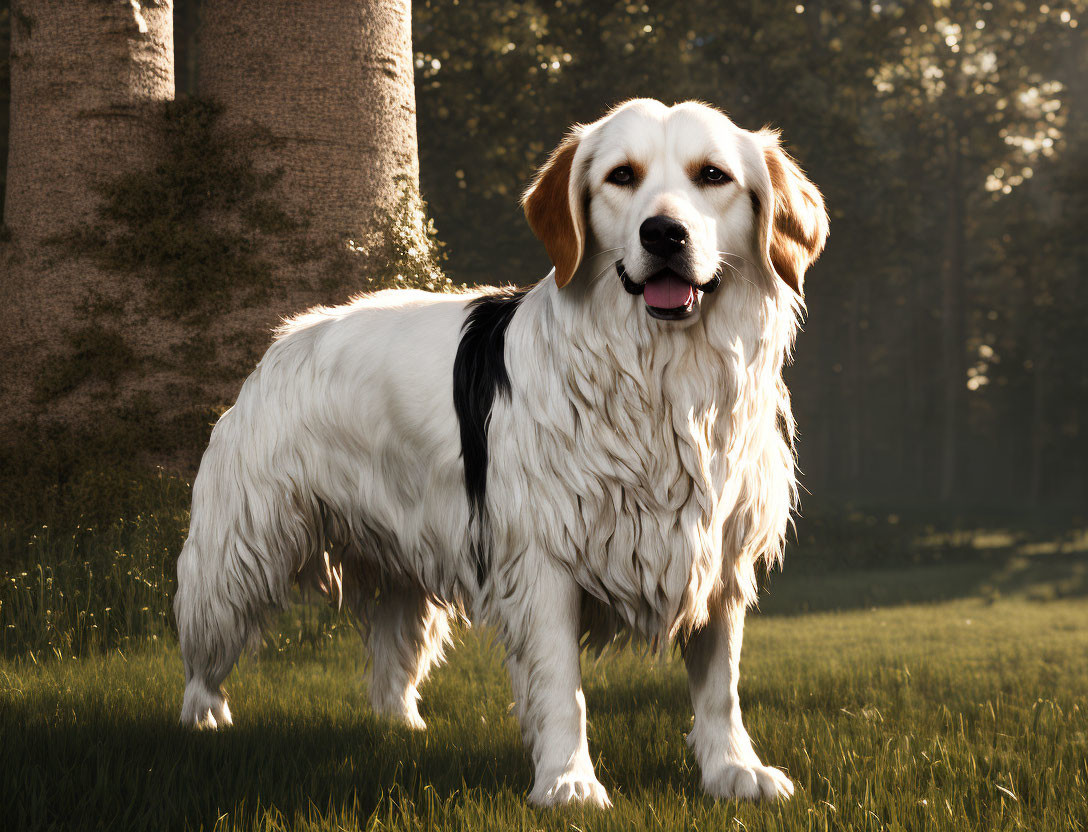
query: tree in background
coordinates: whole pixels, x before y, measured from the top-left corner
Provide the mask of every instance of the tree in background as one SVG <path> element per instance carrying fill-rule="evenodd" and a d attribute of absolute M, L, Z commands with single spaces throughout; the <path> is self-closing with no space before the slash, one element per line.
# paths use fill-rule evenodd
<path fill-rule="evenodd" d="M 316 305 L 338 303 L 362 289 L 441 280 L 431 262 L 432 238 L 421 207 L 411 37 L 411 6 L 409 0 L 206 0 L 201 4 L 196 41 L 196 90 L 200 101 L 214 102 L 217 114 L 211 133 L 241 152 L 251 192 L 246 199 L 232 199 L 206 206 L 204 220 L 256 245 L 229 244 L 243 264 L 237 281 L 219 281 L 226 303 L 196 324 L 210 349 L 204 357 L 221 381 L 214 390 L 216 403 L 232 402 L 238 386 L 267 347 L 270 330 L 286 316 Z M 251 276 L 254 291 L 237 291 Z"/>
<path fill-rule="evenodd" d="M 100 185 L 117 176 L 154 161 L 154 123 L 159 104 L 174 98 L 172 6 L 170 0 L 141 4 L 118 0 L 18 0 L 12 14 L 10 152 L 8 163 L 4 221 L 11 232 L 29 241 L 62 234 L 96 210 Z"/>
<path fill-rule="evenodd" d="M 807 284 L 809 314 L 790 375 L 801 431 L 800 456 L 807 486 L 819 495 L 925 504 L 946 493 L 956 502 L 1002 502 L 1023 494 L 1029 477 L 1021 451 L 1036 441 L 1055 447 L 1054 433 L 1020 422 L 1013 387 L 971 374 L 996 333 L 1012 340 L 999 373 L 1022 384 L 1034 372 L 1010 357 L 1043 331 L 1068 347 L 1048 364 L 1060 378 L 1080 372 L 1067 349 L 1081 335 L 1067 304 L 1055 304 L 1048 322 L 1005 313 L 1014 294 L 1007 270 L 988 269 L 980 253 L 1012 229 L 1017 203 L 1031 194 L 1040 231 L 1052 241 L 1023 254 L 1031 281 L 1042 282 L 1052 265 L 1046 250 L 1073 251 L 1056 219 L 1075 204 L 1059 193 L 1057 169 L 1077 144 L 1061 122 L 1084 118 L 1085 91 L 1070 88 L 1084 73 L 1083 0 L 1058 4 L 824 1 L 721 3 L 698 0 L 682 4 L 632 3 L 625 0 L 561 0 L 547 3 L 486 0 L 456 6 L 424 0 L 416 6 L 417 75 L 425 188 L 449 246 L 454 277 L 471 280 L 530 282 L 546 273 L 547 262 L 511 209 L 513 197 L 554 140 L 573 121 L 596 118 L 608 105 L 633 95 L 705 99 L 725 108 L 742 127 L 774 123 L 826 196 L 833 222 L 830 244 Z M 1075 401 L 1088 405 L 1081 387 L 1056 387 L 1049 399 L 1074 421 Z M 492 217 L 487 248 L 472 244 L 481 216 Z M 1058 489 L 1042 476 L 1042 491 Z M 1067 218 L 1083 225 L 1083 212 Z M 1049 133 L 1064 130 L 1064 143 Z"/>
<path fill-rule="evenodd" d="M 939 287 L 941 330 L 942 404 L 940 495 L 951 501 L 961 484 L 967 391 L 977 389 L 980 379 L 967 376 L 967 292 L 971 215 L 989 194 L 1006 194 L 1032 176 L 1037 163 L 1054 155 L 1063 135 L 1062 82 L 1049 77 L 1053 60 L 1052 40 L 1068 33 L 1072 14 L 1047 7 L 976 0 L 972 2 L 920 4 L 886 3 L 880 13 L 898 21 L 892 33 L 898 48 L 892 58 L 875 69 L 874 82 L 885 103 L 884 117 L 909 128 L 919 141 L 902 151 L 916 170 L 935 177 L 939 184 L 930 210 L 939 223 L 941 254 Z"/>
<path fill-rule="evenodd" d="M 404 186 L 418 190 L 418 164 L 410 2 L 406 0 L 204 0 L 198 46 L 198 89 L 201 96 L 223 105 L 223 128 L 247 131 L 255 138 L 251 151 L 258 171 L 278 173 L 273 196 L 292 217 L 307 224 L 309 233 L 321 241 L 369 235 L 376 218 L 394 211 Z"/>
<path fill-rule="evenodd" d="M 0 239 L 0 267 L 7 301 L 0 323 L 7 353 L 20 358 L 5 363 L 2 464 L 47 467 L 62 481 L 81 468 L 153 463 L 192 469 L 202 450 L 215 411 L 229 405 L 283 317 L 319 303 L 338 303 L 359 289 L 443 281 L 432 260 L 434 235 L 419 198 L 409 3 L 405 0 L 207 3 L 202 10 L 204 48 L 194 67 L 204 98 L 174 100 L 171 2 L 21 0 L 14 9 L 12 140 L 5 212 L 11 239 Z M 181 20 L 196 19 L 191 4 Z"/>
<path fill-rule="evenodd" d="M 99 271 L 68 263 L 52 264 L 41 259 L 50 239 L 64 235 L 97 211 L 102 201 L 102 188 L 108 181 L 156 163 L 159 148 L 155 126 L 161 106 L 174 96 L 172 7 L 169 0 L 141 5 L 121 0 L 19 0 L 12 9 L 10 148 L 3 221 L 22 251 L 22 262 L 5 257 L 5 302 L 0 312 L 0 337 L 4 354 L 20 358 L 4 362 L 5 418 L 39 412 L 43 363 L 54 350 L 73 348 L 66 361 L 78 361 L 88 350 L 100 352 L 110 371 L 130 350 L 117 331 L 90 333 L 85 313 L 88 304 L 111 303 L 128 291 Z M 80 404 L 67 415 L 79 420 Z"/>

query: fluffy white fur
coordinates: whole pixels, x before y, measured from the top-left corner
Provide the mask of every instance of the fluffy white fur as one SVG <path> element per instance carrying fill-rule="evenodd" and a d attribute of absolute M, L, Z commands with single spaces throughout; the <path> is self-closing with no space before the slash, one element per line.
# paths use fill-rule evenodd
<path fill-rule="evenodd" d="M 417 689 L 448 643 L 450 617 L 463 614 L 495 624 L 507 648 L 518 716 L 536 770 L 530 799 L 549 806 L 574 800 L 609 805 L 589 757 L 579 663 L 581 635 L 601 643 L 622 629 L 664 644 L 679 642 L 688 667 L 695 720 L 689 739 L 709 793 L 721 797 L 787 797 L 794 788 L 783 773 L 760 763 L 741 721 L 737 682 L 744 611 L 754 598 L 756 566 L 778 561 L 795 494 L 792 415 L 781 373 L 797 328 L 802 274 L 823 246 L 827 223 L 820 196 L 767 132 L 749 133 L 707 106 L 636 100 L 568 136 L 525 196 L 527 214 L 558 268 L 526 295 L 507 329 L 505 355 L 512 391 L 495 399 L 490 426 L 487 511 L 490 568 L 478 587 L 452 389 L 453 362 L 468 303 L 479 294 L 439 295 L 408 291 L 380 292 L 340 307 L 315 309 L 288 322 L 215 429 L 194 485 L 191 530 L 180 559 L 176 609 L 186 676 L 182 722 L 215 727 L 232 720 L 221 686 L 247 642 L 258 637 L 268 612 L 286 602 L 292 581 L 304 580 L 347 602 L 368 626 L 372 665 L 370 696 L 374 709 L 421 728 Z M 622 258 L 632 282 L 645 282 L 656 266 L 638 244 L 641 221 L 662 214 L 681 220 L 690 231 L 689 281 L 701 286 L 719 273 L 723 282 L 686 321 L 650 318 L 642 298 L 624 292 L 614 266 Z M 638 168 L 640 181 L 622 189 L 608 181 L 609 171 L 625 163 Z M 708 163 L 728 172 L 733 181 L 710 187 L 691 173 Z"/>

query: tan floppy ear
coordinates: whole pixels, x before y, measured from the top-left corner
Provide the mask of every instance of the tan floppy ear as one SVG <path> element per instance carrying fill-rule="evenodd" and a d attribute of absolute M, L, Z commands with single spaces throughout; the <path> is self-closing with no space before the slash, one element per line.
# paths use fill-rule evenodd
<path fill-rule="evenodd" d="M 522 204 L 528 222 L 534 233 L 544 244 L 555 270 L 555 280 L 559 289 L 567 285 L 580 264 L 585 246 L 585 219 L 580 184 L 572 179 L 572 171 L 580 140 L 580 131 L 574 131 L 567 136 L 551 154 L 522 198 Z"/>
<path fill-rule="evenodd" d="M 777 134 L 764 131 L 765 142 L 763 153 L 770 179 L 769 205 L 761 204 L 761 247 L 764 258 L 776 274 L 799 295 L 803 297 L 803 280 L 805 272 L 819 256 L 824 247 L 828 233 L 828 219 L 822 195 L 794 161 L 780 147 Z"/>

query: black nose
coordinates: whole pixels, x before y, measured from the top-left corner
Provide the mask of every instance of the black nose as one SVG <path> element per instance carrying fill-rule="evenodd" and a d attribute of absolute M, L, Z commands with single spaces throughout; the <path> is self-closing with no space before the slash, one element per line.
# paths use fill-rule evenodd
<path fill-rule="evenodd" d="M 688 236 L 687 228 L 680 222 L 664 215 L 658 215 L 645 220 L 640 227 L 640 240 L 644 248 L 652 254 L 666 258 L 678 252 L 685 246 Z"/>

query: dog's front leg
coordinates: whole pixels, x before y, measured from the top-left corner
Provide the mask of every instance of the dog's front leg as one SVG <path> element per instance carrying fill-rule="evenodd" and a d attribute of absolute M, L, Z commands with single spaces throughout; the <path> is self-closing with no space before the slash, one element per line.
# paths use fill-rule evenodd
<path fill-rule="evenodd" d="M 745 609 L 743 603 L 722 603 L 714 609 L 706 626 L 692 635 L 684 647 L 684 656 L 688 671 L 689 685 L 695 716 L 694 725 L 687 739 L 700 765 L 704 788 L 710 795 L 720 798 L 758 799 L 789 798 L 795 787 L 782 771 L 762 764 L 753 747 L 742 721 L 738 690 L 739 665 Z"/>
<path fill-rule="evenodd" d="M 587 745 L 585 699 L 581 687 L 579 638 L 579 589 L 570 574 L 545 565 L 532 579 L 519 582 L 518 589 L 506 602 L 508 665 L 523 738 L 531 753 L 534 765 L 534 783 L 529 799 L 538 805 L 555 806 L 577 801 L 605 808 L 611 806 L 606 791 L 596 778 Z"/>

